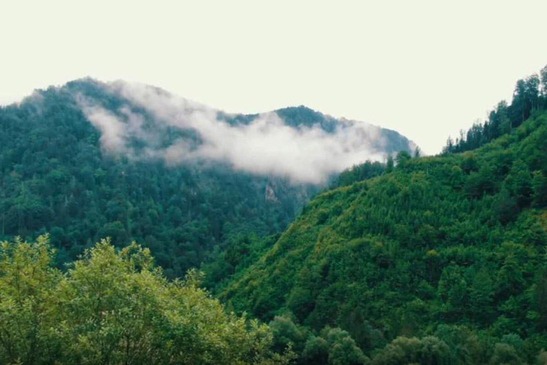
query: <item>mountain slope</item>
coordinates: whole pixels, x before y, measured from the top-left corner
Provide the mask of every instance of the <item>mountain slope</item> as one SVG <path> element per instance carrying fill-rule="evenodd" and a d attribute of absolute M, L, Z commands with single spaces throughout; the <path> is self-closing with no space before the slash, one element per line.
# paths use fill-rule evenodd
<path fill-rule="evenodd" d="M 302 214 L 257 262 L 239 273 L 221 290 L 220 297 L 239 311 L 247 311 L 265 320 L 281 314 L 293 318 L 299 324 L 317 331 L 327 326 L 338 327 L 348 331 L 362 349 L 375 352 L 397 336 L 423 336 L 435 334 L 453 347 L 460 346 L 473 353 L 466 336 L 450 339 L 448 333 L 462 333 L 464 327 L 482 333 L 480 358 L 461 362 L 485 363 L 492 355 L 492 344 L 510 334 L 519 340 L 510 344 L 529 362 L 546 343 L 547 321 L 547 200 L 547 112 L 536 112 L 534 116 L 512 132 L 477 150 L 462 154 L 414 159 L 401 155 L 394 170 L 382 176 L 322 193 L 311 201 Z"/>
<path fill-rule="evenodd" d="M 329 142 L 335 130 L 323 131 L 320 123 L 325 117 L 317 112 L 305 125 L 299 120 L 287 120 L 285 127 L 275 114 L 261 120 L 262 124 L 255 123 L 257 116 L 231 115 L 174 96 L 157 88 L 120 82 L 108 84 L 84 78 L 61 87 L 38 91 L 18 104 L 0 108 L 0 239 L 19 235 L 30 239 L 46 232 L 50 233 L 52 244 L 60 251 L 59 262 L 71 261 L 100 238 L 110 236 L 116 245 L 124 245 L 133 240 L 145 243 L 169 276 L 181 276 L 190 267 L 200 265 L 215 246 L 249 234 L 263 235 L 279 232 L 291 221 L 309 197 L 319 190 L 322 181 L 335 170 L 316 171 L 313 164 L 299 170 L 298 161 L 281 162 L 271 146 L 270 156 L 260 155 L 261 145 L 241 144 L 241 137 L 261 135 L 261 130 L 271 131 L 273 136 L 297 138 L 318 135 Z M 405 144 L 409 150 L 412 144 L 399 134 L 394 140 L 397 147 Z M 270 168 L 261 169 L 261 159 L 268 159 Z M 297 113 L 308 113 L 307 109 L 296 108 Z M 330 126 L 343 125 L 332 120 Z"/>

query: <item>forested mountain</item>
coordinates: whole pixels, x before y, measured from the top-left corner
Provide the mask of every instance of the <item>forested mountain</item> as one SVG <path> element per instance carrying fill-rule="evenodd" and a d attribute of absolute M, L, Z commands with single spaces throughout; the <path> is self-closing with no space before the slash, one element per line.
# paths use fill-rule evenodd
<path fill-rule="evenodd" d="M 444 153 L 454 153 L 467 151 L 475 149 L 505 134 L 510 133 L 512 129 L 521 125 L 525 120 L 529 118 L 534 111 L 547 108 L 547 65 L 537 74 L 533 74 L 523 79 L 517 81 L 513 94 L 512 103 L 508 105 L 505 101 L 500 102 L 488 115 L 488 119 L 482 123 L 476 123 L 466 133 L 462 130 L 459 137 L 455 140 L 449 138 L 446 145 L 443 150 Z"/>
<path fill-rule="evenodd" d="M 107 84 L 90 79 L 82 79 L 57 87 L 37 91 L 20 103 L 0 108 L 0 238 L 9 239 L 15 235 L 32 239 L 43 233 L 49 233 L 52 245 L 59 250 L 58 263 L 71 261 L 100 238 L 111 237 L 114 245 L 123 246 L 135 240 L 150 248 L 156 259 L 170 277 L 183 276 L 188 268 L 198 266 L 214 246 L 249 234 L 264 235 L 281 231 L 295 216 L 309 197 L 321 188 L 336 169 L 313 175 L 292 165 L 275 170 L 278 160 L 271 160 L 268 168 L 260 169 L 262 162 L 266 165 L 268 156 L 253 153 L 252 139 L 264 130 L 274 136 L 307 136 L 312 132 L 326 139 L 351 125 L 303 107 L 289 108 L 265 115 L 231 115 L 177 97 L 157 88 L 120 82 Z M 373 153 L 388 153 L 413 147 L 407 139 L 395 133 L 368 126 L 372 133 L 362 135 L 359 141 Z"/>
<path fill-rule="evenodd" d="M 352 121 L 335 119 L 304 107 L 286 108 L 267 114 L 237 115 L 220 112 L 151 87 L 120 82 L 106 84 L 88 79 L 38 92 L 18 104 L 0 108 L 0 239 L 8 239 L 0 244 L 0 361 L 7 363 L 217 364 L 543 364 L 547 362 L 547 134 L 547 72 L 518 82 L 512 105 L 500 104 L 483 125 L 477 125 L 455 142 L 450 140 L 442 156 L 420 157 L 413 144 L 397 133 Z M 211 256 L 215 259 L 203 265 L 205 284 L 221 302 L 199 287 L 203 274 L 192 269 L 184 280 L 170 280 Z M 368 156 L 386 160 L 357 164 Z M 302 212 L 283 233 L 279 233 L 303 207 Z M 152 250 L 131 243 L 133 238 Z M 246 319 L 247 314 L 268 324 Z M 324 191 L 304 205 L 322 187 Z M 52 247 L 58 251 L 56 266 Z"/>
<path fill-rule="evenodd" d="M 275 243 L 250 242 L 244 248 L 252 253 L 254 246 L 262 253 L 254 262 L 238 259 L 236 250 L 231 252 L 230 260 L 242 263 L 230 280 L 215 284 L 220 298 L 238 311 L 245 311 L 265 321 L 270 321 L 280 347 L 289 343 L 300 356 L 299 364 L 331 364 L 337 350 L 332 338 L 345 338 L 347 363 L 365 363 L 365 354 L 375 364 L 466 364 L 535 363 L 540 350 L 547 346 L 547 111 L 536 107 L 529 119 L 480 148 L 464 153 L 433 157 L 412 158 L 408 153 L 398 154 L 394 165 L 382 169 L 371 164 L 354 170 L 353 176 L 364 173 L 365 180 L 351 184 L 351 175 L 347 185 L 324 192 L 312 200 L 298 219 L 280 236 L 271 238 Z"/>

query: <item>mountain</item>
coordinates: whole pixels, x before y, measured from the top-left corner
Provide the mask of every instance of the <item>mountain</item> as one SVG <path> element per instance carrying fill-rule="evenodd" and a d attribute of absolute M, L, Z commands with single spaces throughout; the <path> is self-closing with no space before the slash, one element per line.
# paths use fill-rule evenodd
<path fill-rule="evenodd" d="M 543 70 L 540 85 L 538 76 L 519 81 L 511 105 L 499 105 L 484 124 L 478 124 L 455 142 L 450 140 L 442 156 L 421 158 L 407 149 L 385 157 L 385 164 L 375 161 L 353 164 L 363 157 L 397 149 L 388 132 L 359 122 L 333 119 L 302 106 L 258 115 L 232 115 L 174 96 L 158 88 L 121 82 L 106 84 L 87 79 L 37 92 L 21 103 L 0 109 L 0 207 L 3 238 L 19 234 L 30 237 L 48 230 L 59 253 L 58 266 L 86 247 L 90 248 L 64 268 L 55 267 L 47 235 L 30 242 L 17 237 L 0 243 L 0 359 L 5 363 L 33 363 L 376 364 L 543 364 L 547 358 L 547 141 L 547 71 Z M 191 269 L 184 280 L 168 280 L 212 254 L 215 258 L 202 267 L 209 277 L 207 284 L 225 305 L 199 286 L 204 274 Z M 330 187 L 314 198 L 284 233 L 277 233 L 307 199 L 327 183 Z M 128 242 L 132 237 L 148 244 L 165 270 L 156 269 L 150 250 Z M 113 237 L 91 247 L 91 240 L 105 235 Z"/>
<path fill-rule="evenodd" d="M 242 265 L 229 280 L 216 285 L 215 289 L 221 299 L 238 311 L 250 313 L 276 327 L 280 343 L 292 343 L 292 347 L 302 355 L 302 363 L 327 363 L 329 332 L 336 328 L 350 335 L 360 349 L 377 364 L 427 363 L 431 364 L 534 363 L 541 348 L 547 348 L 547 146 L 547 112 L 542 108 L 531 112 L 528 120 L 479 148 L 462 153 L 415 159 L 404 153 L 397 155 L 395 167 L 376 177 L 324 192 L 314 198 L 285 232 L 266 245 L 255 244 L 261 251 L 256 260 Z"/>
<path fill-rule="evenodd" d="M 52 244 L 59 252 L 59 264 L 73 260 L 100 238 L 110 236 L 115 245 L 122 246 L 134 240 L 150 247 L 157 261 L 170 277 L 181 277 L 189 267 L 199 266 L 215 247 L 226 245 L 242 236 L 271 234 L 282 231 L 307 201 L 341 169 L 369 158 L 380 158 L 399 149 L 410 150 L 415 146 L 400 134 L 366 124 L 332 118 L 304 107 L 290 108 L 258 115 L 229 114 L 175 96 L 159 88 L 122 82 L 104 83 L 91 79 L 80 79 L 62 86 L 39 90 L 19 103 L 0 108 L 0 239 L 9 239 L 16 235 L 32 239 L 40 234 L 49 233 Z"/>

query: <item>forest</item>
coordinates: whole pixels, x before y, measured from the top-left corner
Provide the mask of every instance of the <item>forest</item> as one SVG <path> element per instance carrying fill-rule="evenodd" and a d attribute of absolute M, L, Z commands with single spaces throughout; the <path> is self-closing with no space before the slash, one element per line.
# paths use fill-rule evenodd
<path fill-rule="evenodd" d="M 226 163 L 207 161 L 193 161 L 178 165 L 170 165 L 160 160 L 135 158 L 128 153 L 115 155 L 104 150 L 102 143 L 104 136 L 87 119 L 78 101 L 85 96 L 120 118 L 127 118 L 128 110 L 142 120 L 145 136 L 135 135 L 129 140 L 131 151 L 140 151 L 153 143 L 156 149 L 181 139 L 191 145 L 200 144 L 200 137 L 192 130 L 182 130 L 164 125 L 129 100 L 112 92 L 101 83 L 91 79 L 82 79 L 57 87 L 37 91 L 20 103 L 0 108 L 0 239 L 11 239 L 16 236 L 31 240 L 48 232 L 51 244 L 57 249 L 56 261 L 58 265 L 72 261 L 102 238 L 110 237 L 114 245 L 120 247 L 135 240 L 150 248 L 156 261 L 170 278 L 182 277 L 189 268 L 197 267 L 217 250 L 227 247 L 242 236 L 254 234 L 260 236 L 281 232 L 298 214 L 305 203 L 321 189 L 320 185 L 290 182 L 287 178 L 237 171 Z M 316 124 L 330 132 L 339 121 L 304 107 L 279 109 L 279 114 L 290 127 L 308 126 Z M 397 133 L 385 130 L 388 143 L 381 146 L 388 152 L 409 148 L 409 141 Z M 231 124 L 248 123 L 257 115 L 223 115 Z M 143 137 L 154 137 L 151 143 Z"/>
<path fill-rule="evenodd" d="M 475 125 L 456 140 L 449 139 L 441 156 L 422 156 L 405 149 L 389 157 L 385 163 L 368 161 L 343 172 L 325 189 L 304 205 L 317 190 L 228 171 L 215 167 L 204 174 L 187 168 L 169 175 L 161 165 L 144 165 L 128 160 L 103 158 L 98 143 L 98 136 L 67 96 L 71 87 L 91 87 L 86 83 L 42 92 L 47 108 L 30 101 L 0 110 L 0 121 L 4 127 L 1 155 L 2 177 L 1 204 L 3 241 L 0 247 L 0 363 L 12 364 L 342 364 L 547 364 L 547 116 L 547 68 L 518 82 L 511 103 L 499 103 L 484 123 Z M 263 194 L 267 185 L 288 201 L 269 205 Z M 178 188 L 189 193 L 172 194 Z"/>
<path fill-rule="evenodd" d="M 506 108 L 504 131 L 496 135 L 487 133 L 497 126 L 495 111 L 483 125 L 473 127 L 467 138 L 448 144 L 441 156 L 413 157 L 403 151 L 383 166 L 368 162 L 340 174 L 337 187 L 323 192 L 309 203 L 302 214 L 283 234 L 265 239 L 271 243 L 249 240 L 225 251 L 225 256 L 205 269 L 213 278 L 208 284 L 219 298 L 238 312 L 247 312 L 270 324 L 276 333 L 279 348 L 290 343 L 299 357 L 298 364 L 331 364 L 335 349 L 328 339 L 333 330 L 353 344 L 354 363 L 397 364 L 417 363 L 426 364 L 545 363 L 547 342 L 547 112 L 546 77 L 544 68 L 541 88 L 537 82 L 531 103 L 522 94 L 522 85 L 539 78 L 533 76 L 517 83 L 512 104 Z M 258 259 L 248 262 L 254 251 L 259 252 Z"/>

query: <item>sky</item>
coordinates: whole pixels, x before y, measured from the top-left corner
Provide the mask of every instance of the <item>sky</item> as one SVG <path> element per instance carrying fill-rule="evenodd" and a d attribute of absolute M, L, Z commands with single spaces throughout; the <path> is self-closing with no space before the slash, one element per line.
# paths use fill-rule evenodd
<path fill-rule="evenodd" d="M 250 113 L 265 112 L 288 106 L 304 105 L 333 116 L 363 121 L 396 130 L 414 141 L 428 154 L 439 153 L 450 134 L 454 137 L 477 121 L 483 121 L 489 111 L 501 100 L 510 100 L 516 81 L 539 71 L 547 62 L 545 20 L 547 2 L 534 0 L 506 1 L 387 0 L 381 1 L 232 0 L 228 1 L 102 1 L 43 1 L 8 0 L 0 2 L 0 105 L 14 102 L 38 89 L 88 76 L 104 81 L 124 80 L 154 85 L 186 98 L 232 113 Z"/>

